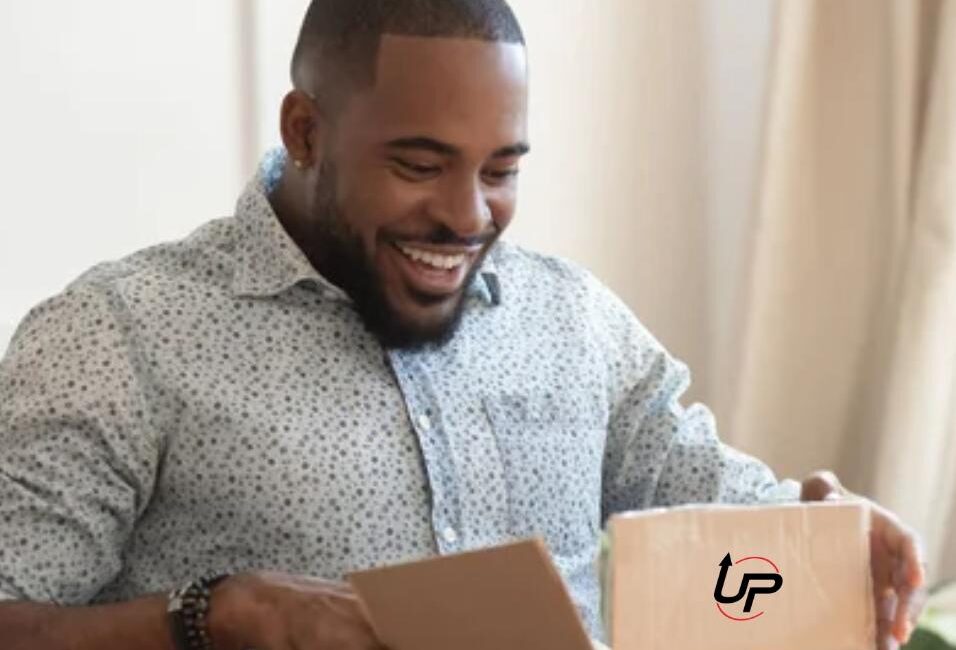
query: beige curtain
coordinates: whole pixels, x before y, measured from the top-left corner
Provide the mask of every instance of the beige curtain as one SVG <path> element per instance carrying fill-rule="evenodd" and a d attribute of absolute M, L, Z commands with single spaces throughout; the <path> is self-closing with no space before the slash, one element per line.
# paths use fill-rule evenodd
<path fill-rule="evenodd" d="M 740 387 L 732 424 L 733 442 L 774 464 L 782 473 L 799 476 L 814 468 L 834 468 L 850 487 L 892 507 L 923 533 L 933 578 L 956 578 L 956 0 L 781 0 L 778 14 L 760 185 L 758 222 L 749 291 Z"/>

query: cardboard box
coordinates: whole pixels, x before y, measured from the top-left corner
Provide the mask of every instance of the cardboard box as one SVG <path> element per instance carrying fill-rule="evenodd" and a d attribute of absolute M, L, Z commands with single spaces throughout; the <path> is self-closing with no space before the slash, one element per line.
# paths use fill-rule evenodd
<path fill-rule="evenodd" d="M 611 521 L 611 637 L 613 650 L 869 650 L 874 647 L 872 591 L 869 564 L 868 511 L 864 505 L 827 503 L 745 508 L 733 507 L 692 507 L 617 516 Z"/>
<path fill-rule="evenodd" d="M 563 582 L 541 541 L 533 540 L 489 549 L 352 574 L 349 581 L 362 600 L 377 636 L 391 650 L 592 650 L 591 644 Z"/>
<path fill-rule="evenodd" d="M 867 508 L 857 504 L 796 504 L 776 507 L 693 507 L 635 513 L 613 517 L 610 526 L 612 552 L 610 565 L 611 636 L 613 650 L 870 650 L 874 647 Z M 592 646 L 564 584 L 541 541 L 533 540 L 489 549 L 351 574 L 348 579 L 362 600 L 377 635 L 390 650 L 591 650 Z"/>

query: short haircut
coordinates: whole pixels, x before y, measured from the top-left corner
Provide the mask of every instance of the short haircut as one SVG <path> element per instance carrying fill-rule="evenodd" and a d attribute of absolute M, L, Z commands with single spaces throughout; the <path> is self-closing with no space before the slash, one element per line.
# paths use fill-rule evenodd
<path fill-rule="evenodd" d="M 374 83 L 375 68 L 381 38 L 385 35 L 462 38 L 525 45 L 525 40 L 519 22 L 505 0 L 312 0 L 306 14 L 292 60 L 292 80 L 295 87 L 330 101 L 336 101 L 330 95 L 338 91 L 347 91 Z"/>

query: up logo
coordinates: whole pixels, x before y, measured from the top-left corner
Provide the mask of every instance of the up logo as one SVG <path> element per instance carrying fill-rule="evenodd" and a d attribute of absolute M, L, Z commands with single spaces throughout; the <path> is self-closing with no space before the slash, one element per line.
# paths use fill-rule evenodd
<path fill-rule="evenodd" d="M 754 620 L 763 615 L 764 610 L 752 615 L 755 600 L 758 595 L 767 595 L 775 593 L 780 590 L 783 584 L 783 578 L 777 566 L 769 559 L 758 556 L 750 556 L 733 562 L 729 552 L 719 564 L 720 570 L 715 587 L 714 594 L 718 609 L 722 615 L 729 619 L 742 622 Z M 760 566 L 762 572 L 745 572 L 742 577 L 741 582 L 736 594 L 729 596 L 724 595 L 725 585 L 730 567 L 743 564 L 750 561 L 755 567 Z M 743 601 L 743 616 L 735 616 L 728 612 L 722 605 L 730 605 Z M 767 572 L 764 564 L 773 569 L 773 573 Z"/>

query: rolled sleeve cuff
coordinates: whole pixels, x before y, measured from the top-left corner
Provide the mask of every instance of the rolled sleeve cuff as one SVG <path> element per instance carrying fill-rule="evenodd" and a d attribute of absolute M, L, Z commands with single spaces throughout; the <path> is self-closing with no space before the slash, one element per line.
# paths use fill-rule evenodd
<path fill-rule="evenodd" d="M 785 479 L 780 481 L 774 486 L 764 492 L 759 499 L 760 503 L 773 504 L 791 503 L 800 501 L 801 487 L 800 483 L 791 479 Z"/>

